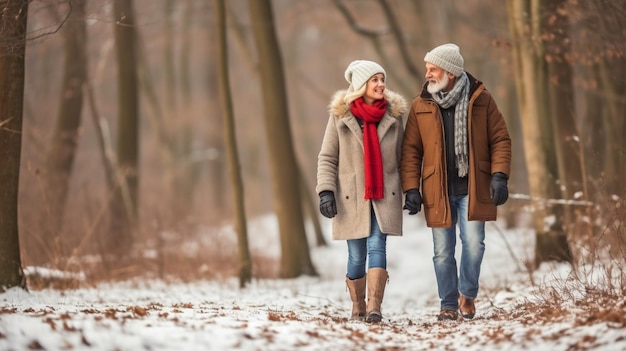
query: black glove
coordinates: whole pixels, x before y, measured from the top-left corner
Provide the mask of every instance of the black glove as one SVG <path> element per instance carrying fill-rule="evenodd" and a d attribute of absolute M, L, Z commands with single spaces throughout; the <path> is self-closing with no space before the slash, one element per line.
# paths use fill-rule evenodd
<path fill-rule="evenodd" d="M 411 189 L 406 192 L 405 204 L 403 208 L 409 211 L 409 215 L 413 215 L 420 212 L 422 204 L 422 198 L 420 194 L 418 189 Z"/>
<path fill-rule="evenodd" d="M 490 196 L 494 205 L 498 206 L 503 204 L 507 201 L 508 197 L 508 188 L 507 184 L 508 180 L 505 174 L 500 172 L 496 172 L 492 176 L 490 187 Z"/>
<path fill-rule="evenodd" d="M 328 218 L 333 218 L 337 213 L 336 203 L 333 191 L 323 191 L 319 193 L 320 201 L 320 211 L 322 215 Z"/>

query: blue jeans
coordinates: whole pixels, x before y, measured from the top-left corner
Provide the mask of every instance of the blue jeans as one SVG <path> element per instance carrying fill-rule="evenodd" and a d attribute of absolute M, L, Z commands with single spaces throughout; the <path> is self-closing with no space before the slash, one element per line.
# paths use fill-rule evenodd
<path fill-rule="evenodd" d="M 381 268 L 386 269 L 386 235 L 381 232 L 373 208 L 371 211 L 371 228 L 370 235 L 366 238 L 347 240 L 348 251 L 347 276 L 350 279 L 358 279 L 365 276 L 366 272 L 365 268 L 366 264 L 366 259 L 369 258 L 369 268 Z"/>
<path fill-rule="evenodd" d="M 468 195 L 450 197 L 452 224 L 449 228 L 432 228 L 434 248 L 433 260 L 441 305 L 441 309 L 458 310 L 458 293 L 470 298 L 474 298 L 478 295 L 480 270 L 485 248 L 485 221 L 468 221 Z M 461 259 L 458 274 L 457 273 L 457 263 L 455 258 L 456 232 L 457 222 L 460 228 L 461 250 Z"/>

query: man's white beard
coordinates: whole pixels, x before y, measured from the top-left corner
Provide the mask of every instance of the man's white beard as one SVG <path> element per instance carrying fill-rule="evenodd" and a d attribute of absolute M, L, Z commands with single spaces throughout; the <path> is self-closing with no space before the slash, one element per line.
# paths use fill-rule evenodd
<path fill-rule="evenodd" d="M 438 82 L 434 82 L 430 80 L 427 86 L 427 90 L 430 94 L 434 94 L 439 92 L 448 86 L 449 80 L 448 74 L 444 74 L 443 78 L 439 81 Z"/>

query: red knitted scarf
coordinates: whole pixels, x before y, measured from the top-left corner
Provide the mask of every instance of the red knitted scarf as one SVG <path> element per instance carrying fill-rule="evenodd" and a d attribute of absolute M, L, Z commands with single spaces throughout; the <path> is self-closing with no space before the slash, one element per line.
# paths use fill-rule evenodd
<path fill-rule="evenodd" d="M 387 101 L 384 99 L 375 101 L 371 106 L 365 103 L 362 97 L 353 101 L 350 105 L 351 112 L 357 117 L 363 120 L 364 165 L 365 179 L 365 199 L 382 199 L 384 196 L 384 185 L 382 156 L 377 131 L 377 123 L 380 122 L 386 111 Z"/>

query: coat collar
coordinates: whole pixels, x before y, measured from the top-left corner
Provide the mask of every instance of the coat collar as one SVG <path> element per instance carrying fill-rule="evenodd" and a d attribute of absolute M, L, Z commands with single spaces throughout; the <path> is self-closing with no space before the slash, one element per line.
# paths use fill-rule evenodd
<path fill-rule="evenodd" d="M 391 116 L 392 118 L 401 119 L 408 111 L 408 106 L 406 100 L 400 95 L 386 88 L 387 108 L 386 116 Z M 329 105 L 329 113 L 336 118 L 342 118 L 350 115 L 350 107 L 344 100 L 348 90 L 340 90 L 334 94 Z"/>

